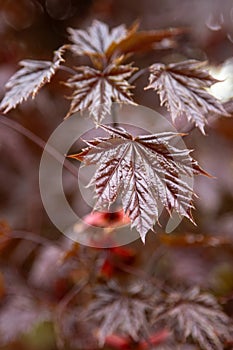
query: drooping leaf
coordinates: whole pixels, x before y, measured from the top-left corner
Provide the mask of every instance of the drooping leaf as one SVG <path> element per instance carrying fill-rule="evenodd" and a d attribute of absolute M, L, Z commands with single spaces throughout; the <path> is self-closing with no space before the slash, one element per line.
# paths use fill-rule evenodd
<path fill-rule="evenodd" d="M 151 304 L 149 300 L 152 291 L 147 284 L 140 283 L 129 286 L 126 289 L 121 287 L 112 281 L 105 286 L 104 285 L 96 288 L 95 293 L 95 298 L 88 307 L 88 308 L 85 314 L 85 320 L 89 319 L 96 324 L 98 328 L 97 335 L 100 346 L 104 345 L 106 338 L 114 334 L 122 336 L 127 336 L 137 342 L 140 338 L 149 334 L 150 325 L 149 327 L 148 313 L 151 311 Z"/>
<path fill-rule="evenodd" d="M 91 117 L 93 117 L 96 123 L 100 123 L 104 118 L 104 117 L 110 113 L 111 109 L 112 101 L 134 104 L 131 98 L 131 94 L 130 89 L 132 88 L 126 79 L 130 77 L 137 68 L 131 66 L 131 64 L 125 65 L 117 65 L 114 63 L 106 67 L 105 71 L 101 71 L 87 66 L 76 68 L 77 73 L 64 84 L 75 90 L 70 98 L 72 100 L 70 108 L 66 116 L 67 117 L 76 112 L 84 110 L 88 108 L 90 112 Z"/>
<path fill-rule="evenodd" d="M 203 134 L 205 133 L 204 128 L 207 123 L 207 114 L 210 113 L 216 114 L 222 116 L 226 116 L 227 114 L 222 104 L 215 97 L 208 93 L 206 89 L 210 87 L 218 81 L 210 75 L 206 68 L 208 63 L 195 60 L 187 60 L 185 61 L 166 65 L 164 64 L 153 64 L 150 68 L 150 73 L 149 84 L 146 89 L 152 88 L 158 92 L 160 96 L 161 105 L 165 105 L 170 112 L 174 123 L 178 116 L 185 115 L 188 121 L 193 123 L 200 129 Z"/>
<path fill-rule="evenodd" d="M 100 138 L 87 142 L 88 147 L 81 152 L 70 157 L 83 161 L 86 165 L 93 164 L 97 164 L 97 170 L 91 182 L 95 187 L 97 199 L 95 209 L 103 209 L 113 203 L 120 194 L 124 210 L 128 215 L 131 221 L 131 227 L 135 227 L 140 234 L 142 240 L 145 242 L 146 233 L 150 230 L 158 219 L 159 213 L 158 207 L 160 202 L 169 212 L 174 208 L 179 214 L 192 220 L 191 211 L 193 207 L 192 200 L 193 192 L 188 183 L 187 178 L 191 177 L 195 174 L 206 174 L 190 156 L 190 151 L 186 149 L 180 150 L 168 142 L 173 138 L 178 136 L 178 134 L 167 132 L 158 134 L 134 137 L 124 130 L 102 125 L 101 127 L 106 131 L 112 135 L 108 138 Z"/>
<path fill-rule="evenodd" d="M 173 292 L 165 297 L 163 295 L 157 306 L 154 309 L 153 315 L 155 324 L 161 324 L 164 326 L 168 326 L 178 341 L 184 342 L 191 338 L 192 342 L 198 344 L 202 350 L 224 350 L 224 341 L 231 339 L 233 332 L 232 324 L 229 318 L 221 309 L 216 300 L 212 295 L 205 293 L 201 293 L 197 287 L 196 287 L 184 292 Z"/>
<path fill-rule="evenodd" d="M 165 48 L 169 48 L 174 46 L 174 38 L 184 33 L 186 29 L 182 28 L 171 28 L 159 30 L 143 31 L 137 31 L 137 27 L 133 27 L 128 33 L 126 37 L 117 42 L 112 44 L 108 49 L 105 56 L 110 57 L 116 55 L 126 55 L 135 53 L 140 52 L 149 51 L 155 49 Z"/>
<path fill-rule="evenodd" d="M 14 108 L 20 103 L 26 100 L 31 96 L 33 99 L 38 92 L 40 88 L 50 81 L 52 77 L 56 72 L 59 68 L 60 64 L 65 60 L 61 57 L 65 49 L 65 45 L 54 52 L 54 56 L 53 61 L 35 60 L 24 60 L 19 62 L 19 64 L 22 68 L 13 75 L 7 83 L 6 86 L 7 91 L 0 105 L 0 109 L 5 113 Z"/>

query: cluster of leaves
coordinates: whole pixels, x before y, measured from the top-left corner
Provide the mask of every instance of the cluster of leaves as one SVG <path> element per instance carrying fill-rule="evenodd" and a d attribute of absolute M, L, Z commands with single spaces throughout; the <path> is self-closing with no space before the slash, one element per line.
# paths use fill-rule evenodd
<path fill-rule="evenodd" d="M 159 203 L 163 205 L 170 215 L 173 210 L 193 221 L 191 213 L 194 193 L 187 179 L 199 174 L 208 175 L 190 155 L 190 150 L 176 148 L 174 140 L 184 134 L 167 132 L 148 135 L 133 136 L 125 129 L 103 124 L 105 117 L 112 112 L 112 102 L 137 104 L 133 99 L 132 84 L 137 77 L 137 69 L 129 59 L 135 53 L 167 47 L 173 47 L 175 38 L 183 33 L 183 29 L 175 29 L 140 32 L 136 23 L 129 29 L 122 25 L 110 30 L 106 24 L 95 20 L 87 30 L 68 29 L 71 44 L 63 46 L 55 51 L 53 61 L 25 60 L 20 62 L 21 69 L 12 76 L 6 85 L 6 94 L 1 103 L 0 108 L 5 114 L 30 97 L 34 98 L 37 93 L 54 75 L 59 69 L 63 69 L 64 53 L 69 49 L 75 56 L 84 55 L 90 59 L 91 65 L 78 67 L 68 70 L 73 75 L 66 80 L 65 85 L 72 90 L 70 107 L 66 117 L 87 109 L 95 124 L 109 136 L 86 141 L 87 147 L 80 152 L 69 157 L 82 161 L 86 165 L 97 164 L 97 170 L 89 185 L 95 185 L 96 199 L 95 210 L 105 210 L 121 195 L 123 211 L 119 211 L 118 223 L 112 222 L 113 229 L 118 224 L 131 222 L 131 227 L 137 229 L 144 244 L 148 230 L 152 230 L 159 217 Z M 56 261 L 63 255 L 63 267 L 59 266 L 59 271 L 68 286 L 70 284 L 77 289 L 62 292 L 58 305 L 53 305 L 47 300 L 48 305 L 39 299 L 35 300 L 32 293 L 12 294 L 0 311 L 0 342 L 2 346 L 10 342 L 20 334 L 30 329 L 35 323 L 47 321 L 53 323 L 60 348 L 64 347 L 66 341 L 76 348 L 96 349 L 105 346 L 117 349 L 180 349 L 183 343 L 194 344 L 203 350 L 223 350 L 227 342 L 232 343 L 232 321 L 223 311 L 214 297 L 195 288 L 175 291 L 162 288 L 147 278 L 126 287 L 115 281 L 106 282 L 106 278 L 112 277 L 119 266 L 114 266 L 110 257 L 106 258 L 104 249 L 97 259 L 89 260 L 86 252 L 81 255 L 76 245 L 70 250 L 55 248 Z M 144 89 L 152 89 L 159 93 L 161 105 L 165 105 L 170 113 L 174 124 L 181 115 L 186 118 L 188 127 L 195 125 L 204 134 L 209 115 L 228 116 L 224 106 L 207 91 L 216 81 L 208 71 L 208 63 L 190 59 L 170 64 L 154 63 L 145 70 L 150 73 L 148 86 Z M 110 226 L 110 218 L 99 212 L 88 216 L 84 222 L 105 228 Z M 56 280 L 54 269 L 49 277 L 49 266 L 41 267 L 43 262 L 48 262 L 54 252 L 47 248 L 48 256 L 38 259 L 40 268 L 46 272 L 46 281 L 61 282 Z M 108 254 L 132 259 L 131 252 L 117 247 L 108 250 Z M 37 286 L 44 293 L 41 275 Z M 51 299 L 55 299 L 50 286 L 46 285 Z M 75 299 L 76 294 L 86 294 L 92 294 L 89 298 L 82 296 Z M 79 256 L 74 265 L 69 261 Z M 32 277 L 28 284 L 36 284 Z"/>
<path fill-rule="evenodd" d="M 132 260 L 124 260 L 132 256 L 133 250 L 127 247 L 123 248 L 118 247 L 107 250 L 82 247 L 75 243 L 70 247 L 60 241 L 53 244 L 47 240 L 39 239 L 37 235 L 31 235 L 30 240 L 35 240 L 33 249 L 35 258 L 29 270 L 29 276 L 26 283 L 19 274 L 20 268 L 25 262 L 26 255 L 18 266 L 19 272 L 12 271 L 11 266 L 3 268 L 2 282 L 5 286 L 4 291 L 1 296 L 0 319 L 0 346 L 4 346 L 15 341 L 23 334 L 30 332 L 41 324 L 46 323 L 53 327 L 58 348 L 91 349 L 109 348 L 119 350 L 128 350 L 132 349 L 142 350 L 153 349 L 158 350 L 181 349 L 183 344 L 189 345 L 194 344 L 203 350 L 223 350 L 228 344 L 232 344 L 233 325 L 231 319 L 223 311 L 217 300 L 212 294 L 201 291 L 198 287 L 188 288 L 172 288 L 164 284 L 164 282 L 145 273 L 140 278 L 137 269 L 133 267 Z M 16 238 L 26 238 L 10 230 L 3 225 L 2 239 L 7 238 L 9 244 Z M 124 270 L 127 266 L 133 268 L 137 276 L 126 283 Z M 112 275 L 106 274 L 106 262 L 119 270 Z M 7 251 L 5 246 L 0 252 Z M 118 261 L 113 257 L 118 256 Z"/>
<path fill-rule="evenodd" d="M 158 201 L 170 212 L 174 209 L 177 213 L 192 220 L 191 212 L 192 204 L 192 191 L 184 177 L 191 177 L 195 174 L 206 174 L 190 156 L 188 150 L 182 151 L 170 145 L 170 140 L 176 136 L 170 133 L 158 134 L 134 138 L 124 130 L 118 130 L 104 127 L 111 134 L 110 138 L 89 141 L 88 146 L 82 153 L 73 157 L 83 161 L 87 164 L 100 164 L 92 182 L 95 186 L 97 198 L 96 208 L 102 209 L 114 202 L 121 191 L 124 211 L 129 215 L 132 227 L 136 227 L 144 243 L 146 234 L 158 220 Z M 70 97 L 71 105 L 66 117 L 74 113 L 88 109 L 90 115 L 98 126 L 111 111 L 112 102 L 136 104 L 132 97 L 132 87 L 129 80 L 135 79 L 133 74 L 137 69 L 133 64 L 124 62 L 135 53 L 158 48 L 158 42 L 162 47 L 165 38 L 171 47 L 177 35 L 182 35 L 183 29 L 174 29 L 151 31 L 138 31 L 138 23 L 127 29 L 123 24 L 110 30 L 106 24 L 95 20 L 86 31 L 68 28 L 69 38 L 72 44 L 63 46 L 54 53 L 53 62 L 45 61 L 25 60 L 20 62 L 22 68 L 12 76 L 6 85 L 7 91 L 0 105 L 0 109 L 6 113 L 30 96 L 34 97 L 40 88 L 49 81 L 64 61 L 63 55 L 65 50 L 69 50 L 75 55 L 86 55 L 91 59 L 92 66 L 75 67 L 72 76 L 64 83 L 74 91 Z M 150 73 L 149 84 L 146 89 L 152 88 L 160 94 L 161 105 L 165 104 L 170 112 L 174 122 L 180 115 L 184 115 L 190 123 L 194 123 L 203 133 L 208 114 L 212 113 L 220 116 L 228 115 L 222 104 L 206 90 L 218 81 L 212 77 L 206 69 L 207 63 L 194 60 L 185 61 L 166 65 L 160 63 L 152 64 L 149 68 Z"/>
<path fill-rule="evenodd" d="M 131 57 L 133 53 L 157 49 L 156 44 L 162 44 L 165 39 L 169 39 L 166 48 L 172 45 L 174 37 L 181 35 L 184 30 L 175 28 L 166 30 L 148 31 L 138 31 L 138 24 L 134 24 L 129 30 L 123 24 L 110 30 L 107 25 L 99 21 L 95 20 L 87 30 L 68 29 L 71 45 L 65 45 L 55 52 L 53 62 L 46 61 L 24 60 L 20 62 L 21 70 L 14 75 L 6 85 L 7 92 L 0 106 L 1 110 L 7 112 L 30 96 L 34 97 L 40 88 L 51 79 L 64 60 L 62 56 L 65 49 L 71 50 L 74 55 L 87 55 L 91 60 L 94 67 L 84 66 L 75 68 L 74 74 L 65 84 L 72 89 L 71 104 L 67 117 L 76 112 L 89 108 L 90 114 L 98 125 L 110 112 L 112 100 L 123 103 L 137 103 L 132 100 L 131 86 L 128 80 L 137 69 L 131 64 L 125 64 L 125 60 Z M 146 89 L 152 88 L 160 93 L 161 104 L 165 103 L 174 121 L 180 113 L 185 114 L 188 120 L 192 122 L 204 133 L 204 127 L 207 121 L 206 117 L 208 113 L 214 113 L 218 115 L 228 115 L 221 103 L 205 90 L 217 82 L 206 70 L 208 62 L 200 62 L 193 59 L 173 64 L 154 64 L 149 67 L 150 73 L 149 84 Z"/>
<path fill-rule="evenodd" d="M 36 300 L 28 290 L 17 285 L 18 291 L 14 292 L 0 312 L 0 345 L 5 345 L 17 339 L 21 335 L 27 333 L 41 323 L 48 322 L 53 324 L 55 328 L 58 346 L 63 348 L 65 344 L 69 344 L 76 348 L 96 349 L 108 346 L 114 349 L 157 349 L 179 349 L 182 344 L 195 344 L 204 350 L 223 350 L 227 344 L 232 342 L 232 321 L 221 309 L 217 301 L 211 294 L 203 293 L 197 288 L 179 291 L 162 292 L 159 288 L 147 281 L 135 282 L 128 286 L 123 287 L 112 279 L 109 283 L 103 283 L 95 285 L 92 300 L 84 307 L 78 303 L 79 297 L 72 307 L 64 307 L 63 298 L 57 306 L 50 304 L 44 300 Z M 76 286 L 77 292 L 88 293 L 89 288 L 84 285 Z"/>
<path fill-rule="evenodd" d="M 80 321 L 90 325 L 90 329 L 94 339 L 95 336 L 100 347 L 107 345 L 117 349 L 129 349 L 134 345 L 134 349 L 148 349 L 152 348 L 157 349 L 165 349 L 169 345 L 174 349 L 178 349 L 181 344 L 195 344 L 204 350 L 222 350 L 227 342 L 232 341 L 232 324 L 230 318 L 222 311 L 215 298 L 210 294 L 201 292 L 197 287 L 182 291 L 176 291 L 164 292 L 154 285 L 149 282 L 136 282 L 124 288 L 113 280 L 108 283 L 97 286 L 94 291 L 93 299 L 82 313 L 80 310 Z"/>

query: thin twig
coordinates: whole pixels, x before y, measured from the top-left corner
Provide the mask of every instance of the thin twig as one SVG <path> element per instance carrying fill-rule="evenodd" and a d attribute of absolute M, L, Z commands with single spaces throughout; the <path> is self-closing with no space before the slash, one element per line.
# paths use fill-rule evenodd
<path fill-rule="evenodd" d="M 55 245 L 60 246 L 57 244 L 53 242 L 55 241 L 51 241 L 45 238 L 35 234 L 32 232 L 21 230 L 14 230 L 6 237 L 9 239 L 21 239 L 30 241 L 34 243 L 42 245 L 47 247 L 49 245 Z"/>
<path fill-rule="evenodd" d="M 54 241 L 55 240 L 51 241 L 34 233 L 29 231 L 19 230 L 14 230 L 8 234 L 5 234 L 4 237 L 1 237 L 0 242 L 0 244 L 2 244 L 6 242 L 9 242 L 9 240 L 16 239 L 20 239 L 32 242 L 36 244 L 41 245 L 47 247 L 52 245 L 55 246 L 59 247 L 61 246 Z"/>
<path fill-rule="evenodd" d="M 73 74 L 77 74 L 77 72 L 73 69 L 69 67 L 62 65 L 58 68 L 66 72 Z"/>
<path fill-rule="evenodd" d="M 56 342 L 59 349 L 64 347 L 63 330 L 61 325 L 62 321 L 62 317 L 65 309 L 67 306 L 76 295 L 87 285 L 88 281 L 87 279 L 83 279 L 80 283 L 76 284 L 62 299 L 59 303 L 55 310 L 54 317 L 54 329 L 56 337 Z"/>
<path fill-rule="evenodd" d="M 49 154 L 66 168 L 71 174 L 77 178 L 78 177 L 77 168 L 71 163 L 66 159 L 63 158 L 65 157 L 56 150 L 56 149 L 51 146 L 46 144 L 46 142 L 32 132 L 13 120 L 11 120 L 6 117 L 2 115 L 1 114 L 0 121 L 1 123 L 5 125 L 23 135 L 39 146 L 41 148 L 44 150 L 47 145 L 46 150 L 48 154 Z"/>
<path fill-rule="evenodd" d="M 68 305 L 79 292 L 87 285 L 88 281 L 87 279 L 83 279 L 82 281 L 75 285 L 73 287 L 61 300 L 58 305 L 56 309 L 56 315 L 60 318 L 65 309 Z"/>

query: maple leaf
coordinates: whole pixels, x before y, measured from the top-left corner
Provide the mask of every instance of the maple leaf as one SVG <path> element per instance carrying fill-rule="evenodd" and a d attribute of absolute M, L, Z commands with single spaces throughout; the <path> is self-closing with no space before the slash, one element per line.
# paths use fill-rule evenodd
<path fill-rule="evenodd" d="M 173 123 L 179 115 L 185 115 L 188 121 L 193 123 L 205 134 L 204 128 L 207 123 L 206 115 L 209 113 L 213 113 L 222 116 L 228 116 L 228 114 L 221 103 L 215 97 L 208 93 L 206 89 L 210 87 L 218 81 L 210 75 L 208 71 L 206 70 L 207 62 L 202 62 L 195 60 L 187 60 L 185 61 L 166 65 L 164 64 L 153 64 L 150 69 L 149 85 L 144 89 L 149 89 L 151 88 L 157 91 L 160 96 L 161 105 L 166 105 L 167 109 L 171 112 Z"/>
<path fill-rule="evenodd" d="M 37 60 L 24 60 L 19 62 L 19 64 L 22 68 L 13 75 L 9 80 L 6 85 L 7 91 L 0 105 L 0 109 L 5 113 L 14 108 L 20 103 L 28 99 L 31 95 L 33 99 L 38 92 L 40 88 L 50 81 L 52 77 L 59 68 L 60 64 L 65 60 L 61 57 L 65 50 L 65 46 L 63 46 L 54 52 L 54 56 L 53 61 Z"/>
<path fill-rule="evenodd" d="M 119 42 L 123 38 L 127 35 L 127 30 L 124 24 L 116 27 L 111 30 L 109 28 L 106 24 L 97 20 L 94 20 L 91 26 L 86 30 L 82 30 L 78 29 L 68 28 L 68 31 L 70 35 L 69 39 L 74 44 L 71 45 L 71 49 L 75 54 L 80 55 L 86 54 L 89 55 L 97 55 L 102 54 L 103 56 L 111 44 Z"/>
<path fill-rule="evenodd" d="M 103 346 L 107 337 L 116 334 L 124 336 L 128 336 L 136 342 L 144 335 L 148 335 L 149 325 L 148 314 L 151 310 L 151 304 L 149 300 L 151 294 L 153 294 L 149 285 L 141 283 L 136 283 L 127 287 L 127 289 L 122 287 L 113 281 L 110 281 L 106 286 L 102 285 L 95 289 L 95 298 L 88 307 L 84 317 L 87 321 L 89 319 L 98 325 L 98 330 L 97 335 L 100 346 Z"/>
<path fill-rule="evenodd" d="M 182 28 L 171 28 L 163 30 L 142 31 L 138 31 L 139 24 L 137 22 L 127 29 L 124 25 L 117 26 L 111 30 L 109 28 L 105 23 L 95 20 L 87 30 L 83 30 L 68 28 L 69 38 L 72 43 L 70 49 L 77 55 L 88 55 L 92 59 L 101 58 L 108 59 L 114 57 L 131 54 L 137 52 L 147 51 L 157 47 L 156 44 L 161 42 L 165 39 L 168 40 L 183 33 L 186 30 Z M 169 41 L 164 45 L 168 47 L 173 43 Z"/>
<path fill-rule="evenodd" d="M 1 307 L 0 312 L 0 345 L 3 346 L 16 340 L 19 336 L 28 332 L 33 329 L 36 325 L 42 322 L 51 321 L 51 317 L 50 312 L 45 306 L 38 303 L 29 295 L 14 295 Z"/>
<path fill-rule="evenodd" d="M 126 55 L 126 57 L 134 53 L 166 48 L 166 49 L 174 47 L 175 42 L 174 37 L 178 36 L 184 33 L 187 30 L 184 28 L 171 28 L 159 30 L 137 31 L 138 27 L 137 23 L 131 27 L 128 31 L 127 35 L 117 42 L 112 44 L 106 51 L 106 56 L 109 57 L 117 55 Z"/>
<path fill-rule="evenodd" d="M 102 71 L 87 66 L 81 67 L 77 67 L 76 69 L 78 73 L 69 79 L 65 84 L 69 87 L 74 89 L 72 96 L 69 98 L 72 100 L 70 108 L 66 116 L 66 118 L 75 112 L 82 111 L 88 108 L 92 117 L 98 125 L 111 111 L 112 100 L 117 102 L 135 104 L 132 100 L 130 89 L 132 88 L 126 79 L 130 77 L 137 68 L 131 66 L 131 64 L 125 65 L 117 65 L 114 63 L 108 66 Z"/>
<path fill-rule="evenodd" d="M 155 324 L 161 323 L 165 326 L 168 326 L 174 334 L 175 338 L 179 341 L 185 342 L 189 337 L 204 350 L 224 350 L 224 341 L 230 339 L 233 330 L 231 322 L 228 316 L 223 313 L 215 298 L 211 295 L 206 293 L 201 293 L 198 287 L 194 287 L 184 292 L 173 292 L 165 298 L 163 297 L 157 301 L 157 305 L 154 310 L 152 319 L 154 316 Z"/>
<path fill-rule="evenodd" d="M 193 192 L 189 185 L 186 177 L 191 177 L 195 174 L 203 174 L 207 175 L 190 156 L 190 151 L 186 149 L 182 150 L 176 148 L 169 143 L 171 139 L 178 136 L 179 134 L 168 132 L 158 134 L 134 137 L 124 130 L 117 129 L 104 125 L 100 125 L 104 130 L 112 135 L 108 138 L 98 138 L 92 141 L 86 142 L 88 147 L 78 154 L 71 155 L 70 157 L 83 161 L 85 165 L 94 164 L 98 165 L 96 173 L 91 181 L 90 185 L 95 184 L 95 189 L 97 197 L 95 209 L 103 209 L 115 201 L 120 192 L 125 213 L 127 213 L 131 221 L 131 227 L 135 227 L 140 234 L 142 241 L 145 242 L 145 237 L 147 233 L 153 226 L 159 215 L 158 208 L 160 202 L 170 212 L 173 208 L 180 214 L 192 220 L 191 211 L 193 207 L 192 200 Z"/>

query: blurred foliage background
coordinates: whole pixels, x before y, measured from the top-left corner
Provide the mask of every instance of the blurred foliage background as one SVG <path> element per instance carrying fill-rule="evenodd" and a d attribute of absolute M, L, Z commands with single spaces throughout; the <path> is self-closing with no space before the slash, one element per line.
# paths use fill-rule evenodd
<path fill-rule="evenodd" d="M 24 135 L 18 124 L 45 141 L 62 120 L 68 109 L 68 101 L 63 97 L 68 91 L 59 83 L 68 73 L 61 71 L 40 92 L 35 100 L 27 102 L 0 119 L 0 258 L 1 262 L 0 285 L 0 349 L 47 350 L 57 349 L 53 326 L 47 312 L 56 308 L 70 290 L 96 265 L 94 280 L 110 278 L 105 266 L 100 264 L 100 253 L 91 248 L 70 247 L 72 243 L 65 240 L 49 220 L 41 202 L 38 181 L 38 171 L 42 149 Z M 0 0 L 0 97 L 4 96 L 4 84 L 18 68 L 17 63 L 23 59 L 51 59 L 55 49 L 67 42 L 67 27 L 84 28 L 90 25 L 93 19 L 98 19 L 113 27 L 124 22 L 128 27 L 138 18 L 142 29 L 160 29 L 170 27 L 188 27 L 188 31 L 174 49 L 140 54 L 135 59 L 138 66 L 145 67 L 154 62 L 171 62 L 181 58 L 208 59 L 215 75 L 230 79 L 213 93 L 225 100 L 228 111 L 233 114 L 232 54 L 233 50 L 233 1 L 207 0 L 126 0 Z M 200 177 L 195 180 L 195 189 L 199 197 L 195 202 L 196 208 L 194 215 L 197 228 L 184 220 L 175 233 L 166 236 L 162 231 L 157 235 L 150 234 L 144 247 L 140 241 L 132 243 L 125 264 L 133 269 L 139 268 L 151 276 L 156 276 L 173 287 L 198 285 L 209 290 L 218 297 L 228 315 L 233 316 L 233 127 L 233 118 L 221 118 L 210 122 L 207 132 L 209 136 L 203 137 L 196 129 L 185 139 L 188 147 L 194 149 L 194 156 L 206 170 L 216 178 L 206 178 Z M 135 90 L 135 99 L 137 103 L 165 113 L 159 106 L 158 100 L 152 91 L 143 91 L 147 77 L 143 76 L 138 80 Z M 79 196 L 75 191 L 76 177 L 64 170 L 64 184 L 67 195 L 74 208 L 79 209 L 84 216 L 88 208 L 79 208 Z M 114 274 L 126 284 L 130 276 L 117 269 Z M 77 58 L 75 64 L 84 64 L 84 58 Z M 77 261 L 71 259 L 78 256 Z"/>

